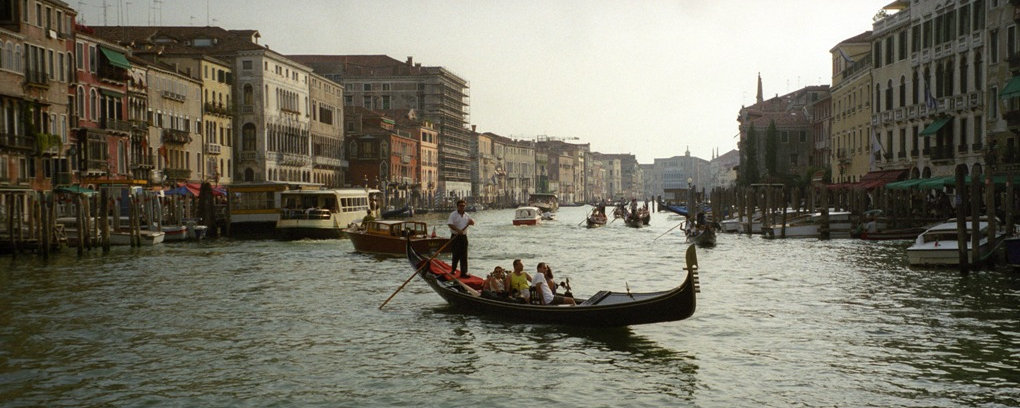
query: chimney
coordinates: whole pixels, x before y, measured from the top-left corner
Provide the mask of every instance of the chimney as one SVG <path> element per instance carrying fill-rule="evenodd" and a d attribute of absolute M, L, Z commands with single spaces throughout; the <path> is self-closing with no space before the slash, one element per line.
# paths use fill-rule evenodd
<path fill-rule="evenodd" d="M 413 65 L 413 60 L 412 56 L 408 56 L 406 60 L 406 64 L 409 68 L 410 67 Z"/>

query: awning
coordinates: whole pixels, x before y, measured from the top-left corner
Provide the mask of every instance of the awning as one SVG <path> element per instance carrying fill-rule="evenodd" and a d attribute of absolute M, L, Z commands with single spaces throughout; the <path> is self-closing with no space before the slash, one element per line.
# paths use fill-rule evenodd
<path fill-rule="evenodd" d="M 953 118 L 950 117 L 944 117 L 946 118 L 939 119 L 934 122 L 925 128 L 919 135 L 929 135 L 934 134 Z"/>
<path fill-rule="evenodd" d="M 1000 93 L 1000 98 L 1005 99 L 1011 98 L 1015 97 L 1020 96 L 1020 76 L 1013 76 Z"/>
<path fill-rule="evenodd" d="M 114 98 L 121 98 L 125 95 L 124 94 L 114 91 L 106 89 L 100 88 L 100 93 L 101 93 L 106 96 Z"/>
<path fill-rule="evenodd" d="M 946 176 L 944 177 L 938 177 L 934 178 L 926 179 L 921 183 L 917 184 L 918 188 L 931 189 L 936 189 L 955 184 L 955 178 L 952 176 Z"/>
<path fill-rule="evenodd" d="M 76 185 L 71 185 L 69 186 L 60 186 L 55 189 L 56 192 L 78 194 L 84 194 L 88 196 L 92 196 L 97 191 Z"/>
<path fill-rule="evenodd" d="M 178 187 L 164 191 L 164 195 L 180 195 L 194 197 L 200 196 L 201 184 L 197 183 L 181 183 Z M 213 195 L 216 196 L 225 196 L 225 189 L 220 186 L 211 186 Z"/>
<path fill-rule="evenodd" d="M 100 46 L 102 53 L 106 56 L 109 61 L 111 65 L 121 68 L 126 69 L 130 69 L 131 65 L 123 54 L 117 51 Z"/>
<path fill-rule="evenodd" d="M 927 181 L 929 179 L 909 179 L 900 181 L 892 182 L 885 185 L 885 189 L 896 190 L 903 190 L 908 189 L 914 187 L 923 182 Z"/>
<path fill-rule="evenodd" d="M 904 169 L 900 169 L 898 170 L 889 170 L 869 172 L 863 176 L 860 182 L 854 185 L 855 188 L 864 189 L 871 189 L 886 185 L 888 183 L 896 181 L 905 176 L 908 170 Z"/>

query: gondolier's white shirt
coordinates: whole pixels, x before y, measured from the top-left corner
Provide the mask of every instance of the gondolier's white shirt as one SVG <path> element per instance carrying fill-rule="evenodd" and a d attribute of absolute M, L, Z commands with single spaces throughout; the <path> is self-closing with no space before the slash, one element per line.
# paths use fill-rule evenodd
<path fill-rule="evenodd" d="M 462 231 L 463 231 L 463 235 L 467 235 L 465 228 L 468 226 L 471 219 L 468 213 L 466 212 L 462 215 L 458 213 L 455 209 L 450 215 L 448 219 L 448 225 L 451 225 Z M 451 229 L 452 236 L 457 234 Z"/>

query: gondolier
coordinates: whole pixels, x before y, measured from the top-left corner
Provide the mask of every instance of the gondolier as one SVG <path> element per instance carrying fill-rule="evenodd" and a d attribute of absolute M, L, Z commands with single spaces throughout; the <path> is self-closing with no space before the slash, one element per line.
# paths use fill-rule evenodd
<path fill-rule="evenodd" d="M 451 268 L 457 269 L 459 261 L 460 265 L 461 276 L 465 277 L 469 276 L 468 269 L 467 255 L 468 249 L 468 239 L 466 234 L 466 230 L 470 225 L 474 225 L 474 221 L 466 212 L 466 201 L 462 199 L 457 201 L 457 209 L 451 213 L 448 219 L 448 226 L 451 231 L 451 239 L 452 255 Z"/>

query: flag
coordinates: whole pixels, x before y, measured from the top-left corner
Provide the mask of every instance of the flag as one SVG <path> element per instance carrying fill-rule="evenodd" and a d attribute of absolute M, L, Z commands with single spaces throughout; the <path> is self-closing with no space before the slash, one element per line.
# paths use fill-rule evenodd
<path fill-rule="evenodd" d="M 937 101 L 931 94 L 930 90 L 928 86 L 926 86 L 925 89 L 925 103 L 928 109 L 935 109 L 937 106 Z"/>
<path fill-rule="evenodd" d="M 875 153 L 879 153 L 884 151 L 884 149 L 879 140 L 878 136 L 878 132 L 877 131 L 873 133 L 872 145 L 873 144 L 872 148 L 872 152 Z"/>
<path fill-rule="evenodd" d="M 839 48 L 838 50 L 843 59 L 849 64 L 855 63 L 854 62 L 854 60 L 843 51 L 843 49 Z"/>

